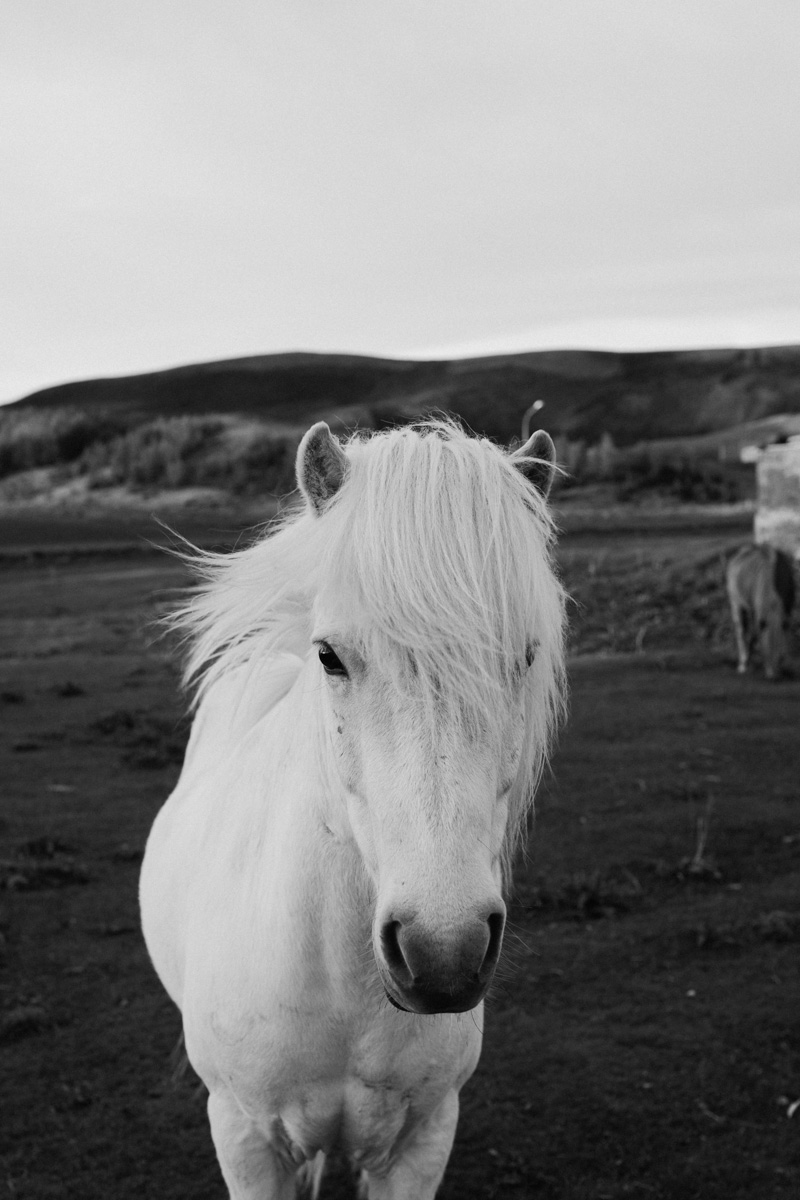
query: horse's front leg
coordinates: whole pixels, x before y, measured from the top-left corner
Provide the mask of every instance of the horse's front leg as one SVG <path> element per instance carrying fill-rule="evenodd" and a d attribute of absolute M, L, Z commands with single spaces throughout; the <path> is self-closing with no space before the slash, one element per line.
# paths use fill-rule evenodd
<path fill-rule="evenodd" d="M 396 1157 L 387 1172 L 379 1174 L 363 1171 L 360 1195 L 368 1200 L 432 1200 L 444 1173 L 454 1139 L 459 1111 L 458 1093 L 454 1090 L 448 1093 L 442 1103 L 429 1119 L 417 1128 Z"/>
<path fill-rule="evenodd" d="M 232 1200 L 295 1200 L 297 1183 L 297 1166 L 268 1139 L 242 1111 L 228 1093 L 210 1093 L 208 1103 L 208 1112 L 212 1136 L 223 1176 Z"/>

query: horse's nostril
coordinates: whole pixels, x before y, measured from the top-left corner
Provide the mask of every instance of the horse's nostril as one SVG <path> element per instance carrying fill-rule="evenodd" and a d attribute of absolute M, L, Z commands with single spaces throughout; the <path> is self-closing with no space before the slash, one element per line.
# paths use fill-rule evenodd
<path fill-rule="evenodd" d="M 497 965 L 502 945 L 505 921 L 505 912 L 498 911 L 489 915 L 487 922 L 489 929 L 489 936 L 488 943 L 479 975 L 482 979 L 492 973 Z"/>
<path fill-rule="evenodd" d="M 502 911 L 497 911 L 490 914 L 487 920 L 490 930 L 490 944 L 493 944 L 502 938 L 504 930 L 505 920 L 505 913 Z"/>
<path fill-rule="evenodd" d="M 399 936 L 402 924 L 398 921 L 394 920 L 385 923 L 381 930 L 381 947 L 386 964 L 393 975 L 402 984 L 410 986 L 413 981 L 413 977 L 402 950 Z"/>

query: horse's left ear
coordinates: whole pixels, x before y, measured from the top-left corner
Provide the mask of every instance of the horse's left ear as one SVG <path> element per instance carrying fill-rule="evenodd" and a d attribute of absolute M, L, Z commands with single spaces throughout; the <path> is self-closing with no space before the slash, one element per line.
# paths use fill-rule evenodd
<path fill-rule="evenodd" d="M 546 499 L 549 493 L 556 471 L 556 453 L 553 441 L 549 434 L 543 430 L 536 430 L 524 445 L 513 452 L 511 456 L 512 461 L 537 491 Z"/>
<path fill-rule="evenodd" d="M 321 514 L 329 500 L 335 495 L 344 481 L 348 466 L 348 459 L 340 443 L 334 436 L 325 422 L 320 421 L 309 429 L 299 445 L 296 462 L 296 473 L 298 484 L 310 507 L 315 514 Z"/>

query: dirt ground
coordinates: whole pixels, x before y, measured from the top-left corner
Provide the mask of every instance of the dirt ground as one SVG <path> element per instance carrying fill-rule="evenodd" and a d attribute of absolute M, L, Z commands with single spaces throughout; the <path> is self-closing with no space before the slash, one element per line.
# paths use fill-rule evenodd
<path fill-rule="evenodd" d="M 747 536 L 739 527 L 682 527 L 567 532 L 559 558 L 573 596 L 572 714 L 539 802 L 528 858 L 519 868 L 504 965 L 487 1007 L 484 1055 L 477 1074 L 465 1089 L 457 1141 L 441 1193 L 444 1200 L 486 1197 L 586 1200 L 627 1197 L 720 1200 L 800 1195 L 800 682 L 791 676 L 776 684 L 736 675 L 722 592 L 722 556 Z M 80 531 L 48 536 L 46 551 L 16 533 L 0 551 L 0 1149 L 0 1195 L 30 1199 L 222 1198 L 225 1194 L 208 1133 L 203 1096 L 193 1077 L 173 1078 L 171 1058 L 180 1022 L 149 965 L 138 927 L 136 879 L 147 828 L 177 777 L 187 731 L 170 647 L 154 633 L 153 622 L 185 579 L 180 563 L 125 543 L 125 528 L 76 552 Z M 333 1164 L 322 1195 L 334 1200 L 355 1194 L 343 1164 Z"/>

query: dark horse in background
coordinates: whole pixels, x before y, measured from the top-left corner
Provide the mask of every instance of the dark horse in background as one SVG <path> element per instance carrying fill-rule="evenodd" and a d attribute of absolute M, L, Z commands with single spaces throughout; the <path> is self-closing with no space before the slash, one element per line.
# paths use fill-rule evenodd
<path fill-rule="evenodd" d="M 738 651 L 738 672 L 746 673 L 753 648 L 759 647 L 766 677 L 773 680 L 779 676 L 786 649 L 786 635 L 795 598 L 795 584 L 792 561 L 786 554 L 768 545 L 749 545 L 740 549 L 729 562 L 727 569 L 727 585 Z"/>

